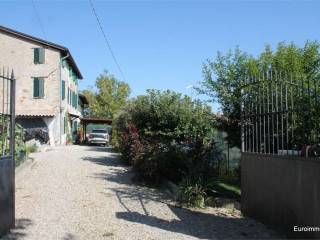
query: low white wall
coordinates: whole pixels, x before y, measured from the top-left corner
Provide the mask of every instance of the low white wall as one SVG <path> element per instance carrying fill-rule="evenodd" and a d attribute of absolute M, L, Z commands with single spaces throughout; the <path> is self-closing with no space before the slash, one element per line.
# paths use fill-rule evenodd
<path fill-rule="evenodd" d="M 47 117 L 43 118 L 43 119 L 47 126 L 49 131 L 49 141 L 51 146 L 59 145 L 60 143 L 60 126 L 59 117 L 57 116 L 55 117 Z"/>

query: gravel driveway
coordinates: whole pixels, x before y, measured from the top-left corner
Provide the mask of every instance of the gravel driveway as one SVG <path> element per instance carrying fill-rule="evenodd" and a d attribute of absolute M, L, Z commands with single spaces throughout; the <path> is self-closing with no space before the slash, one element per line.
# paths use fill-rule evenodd
<path fill-rule="evenodd" d="M 263 225 L 249 219 L 241 218 L 238 213 L 228 211 L 224 209 L 211 209 L 204 211 L 195 211 L 175 207 L 167 202 L 165 196 L 156 190 L 133 184 L 131 180 L 133 175 L 129 168 L 122 166 L 117 159 L 117 155 L 108 148 L 100 147 L 77 146 L 55 147 L 49 151 L 35 154 L 33 162 L 19 171 L 16 178 L 16 209 L 17 227 L 3 239 L 62 240 L 82 239 L 87 240 L 120 239 L 206 239 L 244 238 L 249 239 L 275 238 L 274 233 Z"/>

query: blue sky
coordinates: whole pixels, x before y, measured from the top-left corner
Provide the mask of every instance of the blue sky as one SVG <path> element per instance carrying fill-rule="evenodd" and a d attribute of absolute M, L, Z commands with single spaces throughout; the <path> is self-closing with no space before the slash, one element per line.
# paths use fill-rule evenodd
<path fill-rule="evenodd" d="M 207 58 L 214 59 L 218 50 L 224 52 L 239 45 L 241 49 L 255 55 L 262 51 L 266 43 L 276 46 L 278 42 L 283 41 L 294 42 L 301 45 L 308 39 L 313 40 L 319 40 L 320 34 L 320 1 L 99 1 L 93 0 L 114 52 L 132 89 L 132 96 L 143 94 L 146 89 L 170 89 L 196 97 L 196 94 L 186 87 L 202 80 L 202 64 Z M 88 1 L 35 1 L 48 40 L 69 47 L 84 77 L 80 85 L 82 89 L 94 85 L 96 77 L 105 69 L 116 76 L 122 78 L 105 45 Z M 19 1 L 0 1 L 0 24 L 44 39 L 44 37 L 30 0 Z"/>

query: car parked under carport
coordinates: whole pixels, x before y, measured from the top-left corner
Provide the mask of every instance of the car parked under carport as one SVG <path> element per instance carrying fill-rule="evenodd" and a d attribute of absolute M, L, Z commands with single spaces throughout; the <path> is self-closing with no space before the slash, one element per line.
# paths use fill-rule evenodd
<path fill-rule="evenodd" d="M 110 138 L 107 130 L 105 129 L 93 129 L 89 135 L 88 138 L 88 142 L 90 145 L 93 144 L 101 144 L 105 146 L 109 144 L 109 142 Z"/>

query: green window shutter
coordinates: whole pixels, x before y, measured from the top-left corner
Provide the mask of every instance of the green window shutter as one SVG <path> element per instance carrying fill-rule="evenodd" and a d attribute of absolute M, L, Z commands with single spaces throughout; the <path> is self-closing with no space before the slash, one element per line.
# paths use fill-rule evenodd
<path fill-rule="evenodd" d="M 75 95 L 73 91 L 72 94 L 72 107 L 75 107 L 75 99 L 74 95 Z"/>
<path fill-rule="evenodd" d="M 37 64 L 39 63 L 39 48 L 34 48 L 34 63 Z"/>
<path fill-rule="evenodd" d="M 76 84 L 77 79 L 77 75 L 73 72 L 72 79 L 75 84 Z"/>
<path fill-rule="evenodd" d="M 61 99 L 64 100 L 65 98 L 65 82 L 66 81 L 62 80 L 61 93 L 62 94 Z"/>
<path fill-rule="evenodd" d="M 43 64 L 45 61 L 45 49 L 43 48 L 34 48 L 34 63 L 37 64 Z"/>
<path fill-rule="evenodd" d="M 74 91 L 73 98 L 73 107 L 76 108 L 77 106 L 77 100 L 76 102 L 77 99 L 76 98 L 77 96 L 75 92 Z"/>
<path fill-rule="evenodd" d="M 39 48 L 39 64 L 44 64 L 45 62 L 45 49 L 43 48 Z"/>
<path fill-rule="evenodd" d="M 75 93 L 73 93 L 73 106 L 75 109 Z"/>
<path fill-rule="evenodd" d="M 39 78 L 34 78 L 33 83 L 33 97 L 37 98 L 38 96 L 39 98 L 39 94 L 40 90 L 39 92 L 40 87 Z"/>
<path fill-rule="evenodd" d="M 39 80 L 39 97 L 42 98 L 44 97 L 44 78 L 38 78 Z"/>
<path fill-rule="evenodd" d="M 35 79 L 34 77 L 33 84 L 33 97 L 38 98 L 43 98 L 44 96 L 44 80 L 45 79 L 41 78 L 36 77 Z"/>

